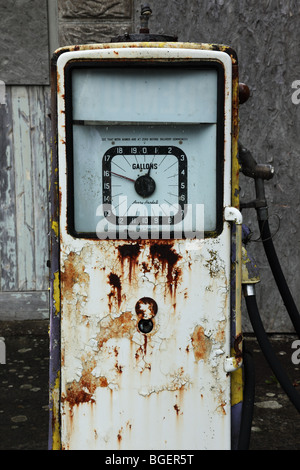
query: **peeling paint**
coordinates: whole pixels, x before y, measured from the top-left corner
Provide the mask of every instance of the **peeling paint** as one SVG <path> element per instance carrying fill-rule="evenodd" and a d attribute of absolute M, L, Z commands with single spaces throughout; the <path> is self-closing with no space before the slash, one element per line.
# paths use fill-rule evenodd
<path fill-rule="evenodd" d="M 66 299 L 71 298 L 72 292 L 74 285 L 81 285 L 85 291 L 87 296 L 87 287 L 89 283 L 89 275 L 85 272 L 85 268 L 82 264 L 82 258 L 72 251 L 68 256 L 64 263 L 64 268 L 61 272 L 61 278 L 62 288 L 63 294 Z"/>
<path fill-rule="evenodd" d="M 194 330 L 191 338 L 192 342 L 195 359 L 197 361 L 204 359 L 207 359 L 211 346 L 209 339 L 205 336 L 204 329 L 202 326 L 197 326 Z"/>
<path fill-rule="evenodd" d="M 126 338 L 131 339 L 133 335 L 137 328 L 136 321 L 134 321 L 130 312 L 124 312 L 118 318 L 105 317 L 100 323 L 100 331 L 97 336 L 98 345 L 99 349 L 103 347 L 103 344 L 108 341 L 112 338 Z"/>
<path fill-rule="evenodd" d="M 74 381 L 66 385 L 66 394 L 62 396 L 62 402 L 67 401 L 71 407 L 78 405 L 82 403 L 95 403 L 93 395 L 97 387 L 108 387 L 108 380 L 104 377 L 95 377 L 92 373 L 92 369 L 95 369 L 96 362 L 91 360 L 85 364 L 79 381 Z"/>

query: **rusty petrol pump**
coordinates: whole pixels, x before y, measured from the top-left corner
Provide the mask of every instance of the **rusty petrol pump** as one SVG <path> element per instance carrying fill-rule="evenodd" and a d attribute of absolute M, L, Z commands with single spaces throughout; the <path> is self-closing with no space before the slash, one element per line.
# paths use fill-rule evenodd
<path fill-rule="evenodd" d="M 206 44 L 180 43 L 173 37 L 150 35 L 145 29 L 139 34 L 117 38 L 113 43 L 67 47 L 57 50 L 53 59 L 53 116 L 57 117 L 54 130 L 52 189 L 51 332 L 50 404 L 51 408 L 49 447 L 55 449 L 229 449 L 235 447 L 231 437 L 238 434 L 242 400 L 241 262 L 242 244 L 241 238 L 242 218 L 239 210 L 238 117 L 239 88 L 237 56 L 230 47 Z"/>

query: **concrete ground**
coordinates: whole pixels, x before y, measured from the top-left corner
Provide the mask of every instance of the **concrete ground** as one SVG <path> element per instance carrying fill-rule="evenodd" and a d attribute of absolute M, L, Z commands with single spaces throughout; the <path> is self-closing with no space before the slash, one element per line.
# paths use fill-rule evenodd
<path fill-rule="evenodd" d="M 0 337 L 4 337 L 6 348 L 6 365 L 0 363 L 0 450 L 47 450 L 48 444 L 48 321 L 27 321 L 25 322 L 0 322 Z M 256 393 L 250 450 L 300 450 L 300 416 L 279 385 L 262 354 L 256 340 L 251 337 L 246 337 L 247 347 L 252 353 L 255 365 L 256 377 Z M 292 357 L 294 351 L 292 344 L 296 337 L 291 335 L 271 336 L 271 341 L 279 359 L 285 368 L 295 386 L 300 390 L 300 365 L 293 364 Z"/>

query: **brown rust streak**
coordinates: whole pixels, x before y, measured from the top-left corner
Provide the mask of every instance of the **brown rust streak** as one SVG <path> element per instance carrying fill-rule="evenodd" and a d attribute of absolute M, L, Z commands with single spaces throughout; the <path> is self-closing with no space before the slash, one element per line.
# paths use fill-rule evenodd
<path fill-rule="evenodd" d="M 180 268 L 176 266 L 181 257 L 174 249 L 172 243 L 160 242 L 155 242 L 150 245 L 150 254 L 152 258 L 152 263 L 154 264 L 156 258 L 161 264 L 162 270 L 167 269 L 167 285 L 172 296 L 176 291 L 177 286 L 180 281 L 182 273 Z"/>
<path fill-rule="evenodd" d="M 65 298 L 71 298 L 73 286 L 78 283 L 83 285 L 86 292 L 90 279 L 89 274 L 85 272 L 85 267 L 82 263 L 80 256 L 71 251 L 64 263 L 64 269 L 61 273 L 62 292 L 64 293 Z"/>
<path fill-rule="evenodd" d="M 135 268 L 138 264 L 138 257 L 140 253 L 140 247 L 138 243 L 134 243 L 136 244 L 129 244 L 119 245 L 118 250 L 119 254 L 118 255 L 122 265 L 122 272 L 124 267 L 124 262 L 125 258 L 128 261 L 129 265 L 129 281 L 133 280 L 132 279 L 132 273 L 135 274 L 134 269 L 135 271 Z"/>
<path fill-rule="evenodd" d="M 224 399 L 224 391 L 221 389 L 219 392 L 218 396 L 218 400 L 220 401 L 219 407 L 218 405 L 217 410 L 220 414 L 225 415 L 226 415 L 226 401 Z"/>
<path fill-rule="evenodd" d="M 116 274 L 112 273 L 110 273 L 109 277 L 108 275 L 109 282 L 112 287 L 112 291 L 108 294 L 109 300 L 109 306 L 111 310 L 111 297 L 115 297 L 116 293 L 117 295 L 118 307 L 120 308 L 121 303 L 122 299 L 121 289 L 122 289 L 120 277 Z"/>
<path fill-rule="evenodd" d="M 193 347 L 195 360 L 198 362 L 199 360 L 204 359 L 204 360 L 207 358 L 211 348 L 211 344 L 209 340 L 205 335 L 203 327 L 198 325 L 194 328 L 193 334 L 191 338 Z"/>
<path fill-rule="evenodd" d="M 125 337 L 130 339 L 136 330 L 136 321 L 132 320 L 131 312 L 123 312 L 120 316 L 116 318 L 106 317 L 100 322 L 100 331 L 97 337 L 98 346 L 100 350 L 106 342 L 111 338 L 121 338 Z"/>
<path fill-rule="evenodd" d="M 218 328 L 215 337 L 216 341 L 218 341 L 223 344 L 225 341 L 225 321 L 221 321 L 218 326 Z"/>
<path fill-rule="evenodd" d="M 71 383 L 67 384 L 66 390 L 66 394 L 62 394 L 62 402 L 68 402 L 71 407 L 84 403 L 90 402 L 91 403 L 95 403 L 93 396 L 97 387 L 108 387 L 108 382 L 105 376 L 96 377 L 91 373 L 96 364 L 95 360 L 85 362 L 84 366 L 80 380 L 78 382 L 74 380 Z"/>
<path fill-rule="evenodd" d="M 234 342 L 234 346 L 235 358 L 238 364 L 242 361 L 242 352 L 243 336 L 244 335 L 240 334 L 235 338 Z"/>
<path fill-rule="evenodd" d="M 210 257 L 205 265 L 209 270 L 210 277 L 213 278 L 217 277 L 220 271 L 219 261 L 218 259 L 218 255 L 217 251 L 211 250 L 209 250 Z"/>

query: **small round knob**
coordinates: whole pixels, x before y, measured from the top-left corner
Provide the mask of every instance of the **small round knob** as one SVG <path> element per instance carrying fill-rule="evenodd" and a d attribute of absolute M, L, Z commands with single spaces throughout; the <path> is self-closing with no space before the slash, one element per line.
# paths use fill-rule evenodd
<path fill-rule="evenodd" d="M 138 194 L 143 197 L 147 197 L 151 196 L 154 192 L 156 188 L 156 186 L 155 182 L 151 176 L 147 175 L 141 175 L 135 182 L 135 189 Z"/>
<path fill-rule="evenodd" d="M 139 330 L 143 333 L 146 334 L 150 332 L 153 328 L 153 323 L 151 319 L 147 320 L 142 319 L 142 320 L 139 321 L 138 326 Z"/>

